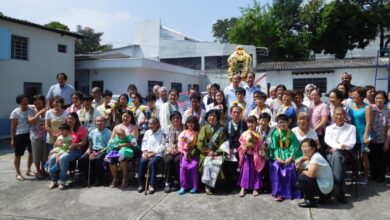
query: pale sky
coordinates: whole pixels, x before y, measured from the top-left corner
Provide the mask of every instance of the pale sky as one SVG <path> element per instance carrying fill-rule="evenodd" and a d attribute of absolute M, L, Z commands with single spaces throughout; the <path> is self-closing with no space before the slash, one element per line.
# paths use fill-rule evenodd
<path fill-rule="evenodd" d="M 74 32 L 77 25 L 88 26 L 94 29 L 98 32 L 104 32 L 102 39 L 102 44 L 109 43 L 113 43 L 115 47 L 125 46 L 132 43 L 132 29 L 134 22 L 148 20 L 161 19 L 162 26 L 163 25 L 194 38 L 205 41 L 213 41 L 211 30 L 212 24 L 218 19 L 234 17 L 241 15 L 239 7 L 251 6 L 254 0 L 144 0 L 142 1 L 136 0 L 30 0 L 0 0 L 0 12 L 7 16 L 40 24 L 45 24 L 51 21 L 58 21 L 68 26 Z M 272 2 L 272 0 L 261 0 L 260 3 Z"/>

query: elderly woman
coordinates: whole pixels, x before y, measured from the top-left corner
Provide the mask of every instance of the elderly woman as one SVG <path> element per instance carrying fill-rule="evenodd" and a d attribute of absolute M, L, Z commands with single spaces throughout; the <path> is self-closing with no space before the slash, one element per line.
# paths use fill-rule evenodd
<path fill-rule="evenodd" d="M 310 119 L 307 113 L 303 112 L 300 112 L 298 115 L 298 126 L 292 129 L 292 131 L 296 136 L 299 142 L 307 138 L 313 139 L 316 143 L 317 149 L 320 149 L 321 147 L 318 137 L 314 129 L 309 127 L 309 121 Z"/>
<path fill-rule="evenodd" d="M 159 119 L 152 117 L 149 121 L 149 130 L 145 132 L 142 142 L 142 146 L 141 151 L 142 151 L 142 155 L 139 166 L 138 175 L 138 182 L 139 186 L 138 188 L 138 192 L 142 192 L 147 189 L 149 194 L 153 194 L 155 191 L 154 187 L 155 181 L 156 167 L 159 161 L 161 161 L 163 156 L 164 150 L 164 134 L 160 127 Z M 149 179 L 148 188 L 144 189 L 145 179 L 145 174 L 147 173 L 147 169 L 149 169 Z"/>
<path fill-rule="evenodd" d="M 60 174 L 59 177 L 59 182 L 58 189 L 63 190 L 65 186 L 65 183 L 67 179 L 67 173 L 69 166 L 69 162 L 74 160 L 81 156 L 86 150 L 87 146 L 87 131 L 83 127 L 80 122 L 78 116 L 76 112 L 71 112 L 67 117 L 66 122 L 70 127 L 71 131 L 70 134 L 72 138 L 72 143 L 69 147 L 67 152 L 61 154 L 59 158 L 59 162 L 57 165 L 56 161 L 57 153 L 55 153 L 50 157 L 49 162 L 49 170 L 51 181 L 50 185 L 47 188 L 52 189 L 57 186 L 58 178 L 58 170 Z"/>
<path fill-rule="evenodd" d="M 63 98 L 59 96 L 55 96 L 52 101 L 53 108 L 47 111 L 45 117 L 45 128 L 47 132 L 46 141 L 48 145 L 48 151 L 50 151 L 53 147 L 53 145 L 59 135 L 59 129 L 60 125 L 66 122 L 67 116 L 67 112 L 62 108 L 64 103 L 64 99 Z"/>
<path fill-rule="evenodd" d="M 20 169 L 20 164 L 21 156 L 23 156 L 27 147 L 29 153 L 28 160 L 26 176 L 32 176 L 31 170 L 32 160 L 33 159 L 32 154 L 31 144 L 29 134 L 30 136 L 30 129 L 28 121 L 28 112 L 32 110 L 27 106 L 29 101 L 27 95 L 18 95 L 16 98 L 16 102 L 19 106 L 13 110 L 10 116 L 11 122 L 11 145 L 15 150 L 14 164 L 16 171 L 16 179 L 20 181 L 24 180 L 24 178 L 21 174 Z"/>
<path fill-rule="evenodd" d="M 222 172 L 219 171 L 223 162 L 223 155 L 228 155 L 230 152 L 228 145 L 222 145 L 227 139 L 226 134 L 223 130 L 225 129 L 220 123 L 220 112 L 214 109 L 207 112 L 205 118 L 207 120 L 207 124 L 203 126 L 200 130 L 196 144 L 197 148 L 200 152 L 199 172 L 202 176 L 202 182 L 206 185 L 205 190 L 208 195 L 212 194 L 211 188 L 214 188 L 217 178 L 222 179 L 226 179 Z"/>
<path fill-rule="evenodd" d="M 72 101 L 72 105 L 67 108 L 66 111 L 68 114 L 72 112 L 76 112 L 80 110 L 82 107 L 82 103 L 83 93 L 79 91 L 75 91 L 72 95 L 71 97 Z"/>
<path fill-rule="evenodd" d="M 295 93 L 294 92 L 290 90 L 285 90 L 282 97 L 282 104 L 277 112 L 276 116 L 283 114 L 287 116 L 288 118 L 288 125 L 290 129 L 296 126 L 296 112 L 294 107 L 292 104 L 293 98 L 295 97 Z"/>
<path fill-rule="evenodd" d="M 288 127 L 288 119 L 286 115 L 282 114 L 276 117 L 276 121 L 278 126 L 272 134 L 271 137 L 271 143 L 269 148 L 269 152 L 270 178 L 272 189 L 272 195 L 276 197 L 275 201 L 281 202 L 285 199 L 296 199 L 300 198 L 300 190 L 296 187 L 297 183 L 297 178 L 295 168 L 294 161 L 302 157 L 302 153 L 299 147 L 300 145 L 295 135 Z"/>
<path fill-rule="evenodd" d="M 323 202 L 330 194 L 332 192 L 334 183 L 333 178 L 333 174 L 331 168 L 329 164 L 326 160 L 321 154 L 317 152 L 317 144 L 314 140 L 309 138 L 305 138 L 301 143 L 301 149 L 304 155 L 304 157 L 296 164 L 298 169 L 301 165 L 303 161 L 308 161 L 308 164 L 302 172 L 298 178 L 299 185 L 304 195 L 304 202 L 299 203 L 298 205 L 303 208 L 308 208 L 316 206 L 316 202 L 314 196 L 320 196 L 320 202 Z"/>
<path fill-rule="evenodd" d="M 384 182 L 385 178 L 386 168 L 386 163 L 385 152 L 389 150 L 390 137 L 390 110 L 384 105 L 388 101 L 388 97 L 384 91 L 377 91 L 374 97 L 375 101 L 375 105 L 371 107 L 373 116 L 373 125 L 372 123 L 373 139 L 370 148 L 371 152 L 369 156 L 371 167 L 371 177 L 378 182 Z"/>
<path fill-rule="evenodd" d="M 172 124 L 169 129 L 166 139 L 165 160 L 165 185 L 164 192 L 167 193 L 178 190 L 179 183 L 180 161 L 180 153 L 178 149 L 178 140 L 179 134 L 183 131 L 182 118 L 180 112 L 174 111 L 170 118 Z"/>
<path fill-rule="evenodd" d="M 45 125 L 45 116 L 46 112 L 45 101 L 45 97 L 42 95 L 35 95 L 34 98 L 34 107 L 29 111 L 28 118 L 30 125 L 30 136 L 33 158 L 33 160 L 37 171 L 36 176 L 39 179 L 43 179 L 44 168 L 43 166 L 45 161 L 47 161 L 48 156 L 48 152 L 47 147 L 45 143 L 46 134 Z"/>

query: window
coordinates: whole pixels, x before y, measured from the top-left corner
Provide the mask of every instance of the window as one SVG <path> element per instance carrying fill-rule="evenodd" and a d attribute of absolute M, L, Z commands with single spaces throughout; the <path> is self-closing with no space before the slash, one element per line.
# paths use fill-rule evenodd
<path fill-rule="evenodd" d="M 193 84 L 192 87 L 193 88 L 197 90 L 198 92 L 199 90 L 199 84 Z"/>
<path fill-rule="evenodd" d="M 321 93 L 326 93 L 327 91 L 327 78 L 294 78 L 293 81 L 293 89 L 295 90 L 299 90 L 304 91 L 306 85 L 309 84 L 313 84 L 317 86 L 320 89 Z"/>
<path fill-rule="evenodd" d="M 33 104 L 33 97 L 38 94 L 41 94 L 42 92 L 42 83 L 30 82 L 24 82 L 24 94 L 26 94 L 29 99 L 30 104 Z"/>
<path fill-rule="evenodd" d="M 102 90 L 100 91 L 104 91 L 104 82 L 102 81 L 92 81 L 92 88 L 97 87 L 98 87 Z"/>
<path fill-rule="evenodd" d="M 14 59 L 27 60 L 28 58 L 28 40 L 27 38 L 14 35 L 12 35 L 11 46 L 11 58 Z"/>
<path fill-rule="evenodd" d="M 173 82 L 171 84 L 171 89 L 176 89 L 179 93 L 182 92 L 182 84 L 181 83 Z"/>
<path fill-rule="evenodd" d="M 67 46 L 66 45 L 58 44 L 58 52 L 62 53 L 66 53 L 67 51 Z"/>
<path fill-rule="evenodd" d="M 148 93 L 152 93 L 153 91 L 154 84 L 155 85 L 163 86 L 163 82 L 161 81 L 148 81 Z"/>

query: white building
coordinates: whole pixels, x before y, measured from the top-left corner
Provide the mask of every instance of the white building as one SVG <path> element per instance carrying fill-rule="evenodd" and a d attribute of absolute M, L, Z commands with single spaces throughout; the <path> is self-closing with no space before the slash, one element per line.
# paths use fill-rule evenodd
<path fill-rule="evenodd" d="M 81 36 L 73 33 L 61 31 L 49 28 L 23 20 L 20 20 L 0 15 L 0 71 L 1 75 L 0 88 L 0 99 L 2 104 L 0 106 L 0 137 L 4 137 L 8 135 L 10 131 L 10 122 L 9 118 L 11 111 L 17 106 L 15 99 L 18 94 L 25 93 L 30 96 L 41 93 L 45 95 L 51 85 L 57 83 L 56 75 L 61 72 L 68 74 L 68 83 L 73 84 L 74 80 L 74 69 L 75 63 L 74 59 L 75 49 L 75 40 Z"/>
<path fill-rule="evenodd" d="M 321 91 L 326 93 L 337 86 L 341 81 L 341 74 L 348 71 L 352 76 L 352 84 L 360 86 L 372 85 L 376 85 L 377 90 L 382 90 L 387 91 L 387 80 L 375 80 L 375 72 L 378 71 L 378 75 L 377 78 L 387 78 L 389 60 L 387 59 L 380 60 L 378 68 L 376 68 L 376 58 L 357 58 L 355 59 L 345 59 L 341 60 L 329 59 L 322 59 L 310 61 L 280 62 L 269 62 L 263 63 L 258 66 L 258 71 L 266 72 L 267 87 L 283 84 L 289 89 L 304 91 L 304 86 L 309 83 L 312 83 L 320 87 Z"/>
<path fill-rule="evenodd" d="M 157 62 L 175 65 L 177 69 L 173 66 L 168 66 L 176 75 L 168 75 L 167 71 L 163 76 L 164 80 L 162 81 L 157 68 L 153 75 L 138 76 L 140 85 L 148 85 L 148 81 L 156 81 L 169 88 L 173 88 L 172 83 L 177 83 L 181 83 L 182 91 L 186 91 L 189 87 L 198 86 L 201 91 L 205 90 L 207 84 L 211 82 L 219 83 L 223 89 L 229 82 L 227 76 L 227 59 L 235 50 L 238 45 L 232 44 L 224 44 L 212 42 L 204 42 L 190 37 L 161 25 L 160 21 L 153 20 L 140 22 L 135 24 L 134 33 L 134 41 L 132 45 L 110 50 L 99 55 L 103 56 L 107 56 L 112 59 L 119 58 L 144 59 L 153 60 Z M 100 71 L 96 68 L 89 71 L 89 79 L 87 82 L 84 74 L 87 74 L 88 69 L 83 69 L 84 77 L 77 78 L 77 84 L 85 86 L 88 90 L 93 83 L 94 77 L 90 71 Z M 253 46 L 244 45 L 244 50 L 253 56 L 253 68 L 257 67 L 257 51 L 261 50 L 266 50 L 266 48 L 257 48 Z M 123 82 L 126 86 L 121 85 L 121 91 L 125 91 L 128 84 L 134 79 L 129 76 L 133 76 L 137 75 L 134 71 L 126 70 L 130 75 L 123 76 Z M 115 69 L 106 66 L 106 75 Z M 138 69 L 138 74 L 143 74 L 144 72 L 153 73 L 146 70 Z M 79 65 L 76 63 L 76 75 L 79 76 Z M 186 77 L 182 78 L 178 77 L 183 70 Z M 197 77 L 188 78 L 188 72 Z M 160 64 L 154 63 L 152 68 L 156 68 Z M 83 62 L 78 57 L 77 62 Z M 105 84 L 112 84 L 112 82 L 108 82 Z M 178 88 L 179 84 L 175 84 Z M 141 68 L 147 68 L 146 66 Z"/>

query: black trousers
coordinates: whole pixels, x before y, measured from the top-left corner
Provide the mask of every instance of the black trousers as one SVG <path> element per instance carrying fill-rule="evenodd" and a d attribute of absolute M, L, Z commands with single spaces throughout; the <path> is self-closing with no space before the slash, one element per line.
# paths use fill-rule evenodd
<path fill-rule="evenodd" d="M 369 155 L 371 176 L 375 179 L 379 180 L 383 180 L 385 179 L 386 169 L 386 155 L 383 149 L 384 145 L 384 144 L 371 143 L 369 146 L 371 151 Z"/>
<path fill-rule="evenodd" d="M 334 179 L 335 189 L 336 193 L 339 194 L 344 194 L 345 192 L 345 171 L 346 165 L 352 158 L 352 154 L 350 151 L 346 150 L 337 150 L 333 153 L 329 153 L 327 157 L 329 163 L 331 167 Z"/>
<path fill-rule="evenodd" d="M 179 182 L 180 162 L 180 154 L 174 154 L 176 155 L 171 154 L 167 154 L 166 153 L 164 162 L 165 168 L 165 182 L 168 183 L 172 183 L 172 180 L 175 181 Z"/>
<path fill-rule="evenodd" d="M 103 183 L 104 179 L 104 174 L 105 172 L 103 166 L 103 162 L 105 155 L 105 153 L 99 153 L 95 159 L 90 161 L 91 169 L 91 173 L 90 179 L 91 177 L 91 182 L 95 182 L 97 181 L 101 183 Z M 86 179 L 88 178 L 89 160 L 89 155 L 85 152 L 79 159 L 79 168 L 81 172 L 81 175 Z"/>
<path fill-rule="evenodd" d="M 265 163 L 264 167 L 261 172 L 262 178 L 262 187 L 265 192 L 271 192 L 270 173 L 269 175 L 269 162 L 268 159 Z"/>
<path fill-rule="evenodd" d="M 238 166 L 238 162 L 224 161 L 221 168 L 224 174 L 225 178 L 225 180 L 222 187 L 228 192 L 230 192 L 234 190 L 238 185 L 238 174 L 237 170 Z"/>
<path fill-rule="evenodd" d="M 301 174 L 300 176 L 299 174 L 298 180 L 299 186 L 301 190 L 304 195 L 305 200 L 308 200 L 313 203 L 315 202 L 314 196 L 319 196 L 321 197 L 325 195 L 320 191 L 317 181 L 315 178 L 310 178 L 307 176 L 303 174 Z"/>

